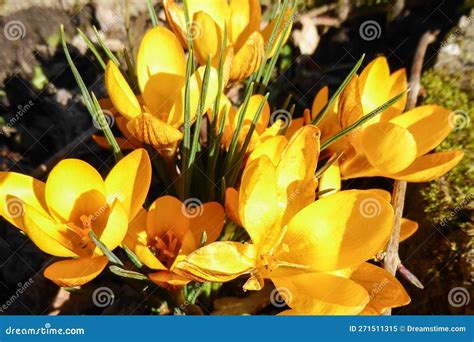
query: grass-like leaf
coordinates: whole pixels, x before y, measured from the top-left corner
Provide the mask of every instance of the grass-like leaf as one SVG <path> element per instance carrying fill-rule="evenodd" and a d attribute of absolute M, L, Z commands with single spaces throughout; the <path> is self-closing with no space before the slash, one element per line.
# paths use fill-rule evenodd
<path fill-rule="evenodd" d="M 147 6 L 150 18 L 151 21 L 153 26 L 158 26 L 159 22 L 158 21 L 157 15 L 152 2 L 151 0 L 147 0 Z"/>
<path fill-rule="evenodd" d="M 254 131 L 261 114 L 270 94 L 267 93 L 261 102 L 253 119 L 250 127 L 245 139 L 239 152 L 235 160 L 231 162 L 231 171 L 228 183 L 227 181 L 228 186 L 233 187 L 237 179 L 238 173 L 239 175 L 240 166 L 244 158 L 247 151 L 248 146 L 250 142 Z"/>
<path fill-rule="evenodd" d="M 95 26 L 92 26 L 94 32 L 96 36 L 98 44 L 100 45 L 104 52 L 108 57 L 108 58 L 112 60 L 115 65 L 120 66 L 120 63 L 116 56 L 113 54 L 111 50 L 107 47 L 105 43 L 102 39 L 99 33 L 99 32 Z"/>
<path fill-rule="evenodd" d="M 331 137 L 322 144 L 320 150 L 322 151 L 341 138 L 365 123 L 391 106 L 398 101 L 401 97 L 405 95 L 405 92 L 402 92 L 380 106 L 368 114 L 364 116 L 353 124 Z"/>
<path fill-rule="evenodd" d="M 263 90 L 267 86 L 273 72 L 273 70 L 279 57 L 285 38 L 291 28 L 292 19 L 296 10 L 297 1 L 295 1 L 293 5 L 290 13 L 290 17 L 285 23 L 283 27 L 283 31 L 277 43 L 276 49 L 274 54 L 271 59 L 267 67 L 263 76 L 263 80 L 261 86 Z M 283 13 L 287 11 L 285 6 L 285 10 Z"/>
<path fill-rule="evenodd" d="M 77 30 L 80 35 L 83 39 L 88 47 L 94 55 L 97 60 L 103 69 L 104 71 L 106 68 L 106 64 L 101 56 L 97 50 L 92 42 L 84 32 L 78 28 L 77 29 Z"/>
<path fill-rule="evenodd" d="M 101 242 L 92 230 L 91 230 L 89 234 L 89 235 L 91 239 L 97 247 L 99 247 L 104 254 L 111 263 L 116 264 L 122 266 L 124 266 L 123 262 L 111 251 Z"/>
<path fill-rule="evenodd" d="M 96 115 L 95 118 L 96 122 L 98 122 L 102 130 L 107 141 L 111 147 L 115 158 L 117 163 L 123 156 L 120 147 L 117 142 L 106 119 L 101 107 L 94 93 L 91 92 L 91 95 L 93 102 Z"/>
<path fill-rule="evenodd" d="M 61 24 L 60 32 L 61 40 L 63 49 L 67 60 L 76 81 L 79 87 L 85 103 L 86 107 L 91 115 L 92 119 L 99 123 L 104 123 L 105 119 L 104 115 L 102 111 L 98 105 L 97 99 L 94 100 L 88 90 L 79 72 L 74 63 L 68 50 L 64 33 L 64 28 Z M 116 161 L 120 160 L 122 156 L 120 149 L 108 125 L 104 125 L 104 134 L 108 142 L 113 150 Z"/>
<path fill-rule="evenodd" d="M 329 167 L 338 161 L 343 154 L 343 151 L 339 151 L 330 157 L 328 161 L 319 169 L 315 172 L 315 178 L 319 178 L 326 172 Z"/>
<path fill-rule="evenodd" d="M 244 119 L 252 93 L 253 93 L 254 84 L 252 81 L 248 87 L 246 91 L 245 97 L 242 106 L 242 108 L 239 114 L 237 125 L 234 131 L 230 145 L 224 164 L 224 174 L 228 174 L 228 168 L 233 159 L 236 152 L 237 147 L 240 134 Z"/>
<path fill-rule="evenodd" d="M 328 102 L 315 117 L 312 122 L 313 125 L 317 125 L 323 119 L 327 112 L 332 106 L 338 97 L 340 95 L 352 78 L 357 72 L 362 64 L 363 60 L 364 60 L 365 54 L 363 54 L 351 71 L 346 77 L 342 83 L 338 88 L 334 94 L 332 96 Z"/>
<path fill-rule="evenodd" d="M 287 9 L 289 4 L 289 0 L 284 0 L 283 6 L 278 15 L 277 19 L 276 24 L 273 29 L 269 40 L 265 50 L 265 52 L 262 64 L 256 75 L 254 79 L 255 82 L 258 83 L 263 75 L 264 69 L 265 71 L 266 62 L 269 56 L 275 40 L 278 34 L 279 28 L 280 30 L 280 25 L 284 17 L 286 9 Z M 276 18 L 272 17 L 271 20 L 275 19 Z"/>
<path fill-rule="evenodd" d="M 143 264 L 135 254 L 132 250 L 131 250 L 124 244 L 122 244 L 122 248 L 126 253 L 128 257 L 135 267 L 139 268 L 139 269 L 143 267 Z"/>
<path fill-rule="evenodd" d="M 145 275 L 141 273 L 133 271 L 123 269 L 123 268 L 113 265 L 109 267 L 109 268 L 111 272 L 121 277 L 144 281 L 149 281 L 148 277 Z"/>

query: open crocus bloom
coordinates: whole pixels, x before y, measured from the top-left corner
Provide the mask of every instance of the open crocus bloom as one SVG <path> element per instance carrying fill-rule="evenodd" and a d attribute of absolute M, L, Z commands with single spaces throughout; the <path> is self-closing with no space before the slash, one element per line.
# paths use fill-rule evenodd
<path fill-rule="evenodd" d="M 168 155 L 174 153 L 179 142 L 182 138 L 180 127 L 184 124 L 185 110 L 184 100 L 185 96 L 186 60 L 184 51 L 175 35 L 169 30 L 163 27 L 155 27 L 146 33 L 139 48 L 137 60 L 137 77 L 141 96 L 137 97 L 134 93 L 117 66 L 112 61 L 108 62 L 105 75 L 105 82 L 109 97 L 114 107 L 127 121 L 126 130 L 140 142 L 154 146 L 158 151 Z M 190 122 L 195 119 L 201 92 L 205 68 L 200 66 L 190 78 Z M 217 71 L 211 67 L 206 97 L 203 107 L 204 113 L 213 103 L 217 93 Z"/>
<path fill-rule="evenodd" d="M 284 32 L 284 28 L 290 16 L 290 10 L 288 10 L 277 31 L 276 37 L 271 41 L 271 34 L 276 24 L 276 19 L 269 23 L 264 29 L 260 31 L 261 13 L 260 1 L 256 0 L 230 0 L 230 4 L 225 0 L 187 0 L 190 21 L 190 28 L 193 41 L 193 49 L 200 64 L 205 65 L 210 55 L 213 59 L 213 64 L 216 65 L 219 58 L 219 53 L 223 38 L 225 26 L 227 29 L 227 46 L 224 51 L 225 64 L 228 68 L 225 73 L 231 81 L 243 80 L 259 69 L 264 59 L 265 49 L 268 44 L 273 44 L 268 58 L 273 55 L 280 37 Z M 170 26 L 179 38 L 184 47 L 187 47 L 187 32 L 184 9 L 176 4 L 174 0 L 164 0 L 163 4 L 167 19 Z M 288 39 L 291 26 L 284 40 Z"/>
<path fill-rule="evenodd" d="M 54 256 L 68 258 L 54 263 L 45 269 L 44 276 L 60 286 L 76 286 L 85 284 L 100 274 L 107 264 L 108 260 L 90 238 L 91 230 L 110 251 L 122 243 L 128 228 L 128 221 L 134 219 L 145 201 L 151 180 L 151 166 L 147 152 L 142 148 L 131 153 L 117 163 L 104 181 L 100 174 L 88 163 L 75 159 L 64 159 L 52 169 L 45 183 L 28 176 L 12 172 L 0 172 L 0 199 L 5 205 L 0 208 L 0 214 L 15 226 L 20 229 L 43 251 Z"/>
<path fill-rule="evenodd" d="M 156 272 L 149 274 L 149 278 L 158 285 L 165 286 L 179 286 L 187 284 L 190 280 L 173 272 L 175 265 L 187 255 L 200 247 L 204 232 L 206 237 L 205 243 L 214 242 L 220 235 L 224 222 L 224 210 L 218 202 L 211 202 L 196 206 L 190 204 L 189 207 L 174 197 L 165 196 L 157 199 L 150 207 L 148 211 L 142 210 L 135 220 L 131 224 L 129 231 L 124 241 L 125 245 L 130 248 L 145 265 Z"/>
<path fill-rule="evenodd" d="M 298 312 L 316 314 L 355 314 L 361 312 L 370 301 L 369 292 L 356 280 L 350 279 L 349 269 L 357 268 L 371 258 L 384 247 L 389 238 L 393 221 L 393 209 L 385 199 L 370 191 L 353 190 L 340 192 L 326 198 L 314 201 L 317 183 L 314 177 L 319 152 L 319 129 L 309 125 L 298 130 L 290 141 L 286 142 L 282 136 L 273 138 L 267 146 L 253 152 L 259 155 L 249 162 L 243 174 L 236 209 L 231 200 L 226 204 L 231 209 L 228 216 L 238 214 L 238 221 L 249 233 L 252 243 L 242 243 L 227 241 L 213 243 L 197 250 L 176 265 L 176 272 L 197 281 L 227 281 L 243 274 L 251 274 L 243 288 L 250 290 L 259 290 L 263 285 L 264 279 L 271 279 L 276 285 L 296 282 L 303 274 L 305 287 L 291 287 L 292 298 L 297 301 L 288 304 Z M 376 214 L 365 215 L 364 208 L 368 202 L 376 202 L 377 210 Z M 385 306 L 390 307 L 405 304 L 406 298 L 397 298 Z M 398 288 L 402 286 L 387 274 L 387 281 Z M 307 296 L 314 296 L 314 301 L 306 301 Z M 329 295 L 329 288 L 339 294 Z M 307 286 L 320 289 L 308 291 Z M 384 276 L 385 271 L 380 269 Z"/>
<path fill-rule="evenodd" d="M 246 152 L 251 152 L 258 146 L 270 138 L 275 137 L 284 126 L 284 122 L 281 118 L 276 120 L 268 127 L 271 118 L 270 113 L 270 106 L 266 100 L 263 109 L 257 122 Z M 243 104 L 237 109 L 233 107 L 229 99 L 225 95 L 221 96 L 219 115 L 216 127 L 220 127 L 221 121 L 225 115 L 224 129 L 222 138 L 222 142 L 227 150 L 230 145 L 238 124 L 240 114 L 243 109 Z M 244 116 L 242 125 L 239 136 L 238 142 L 241 146 L 246 138 L 254 118 L 264 98 L 262 95 L 252 95 L 249 100 L 248 106 Z M 211 111 L 207 113 L 210 115 Z"/>
<path fill-rule="evenodd" d="M 435 105 L 426 105 L 417 107 L 404 113 L 406 95 L 392 106 L 370 120 L 357 130 L 347 135 L 328 149 L 331 153 L 342 150 L 345 152 L 340 161 L 341 174 L 343 179 L 363 177 L 380 176 L 412 182 L 422 182 L 436 179 L 450 170 L 463 158 L 462 151 L 452 151 L 427 154 L 440 144 L 453 129 L 452 118 L 449 110 Z M 330 110 L 320 126 L 324 141 L 339 131 L 349 126 L 395 96 L 407 90 L 405 70 L 401 69 L 391 74 L 385 57 L 379 57 L 374 60 L 361 72 L 360 76 L 354 76 L 340 96 L 335 107 Z M 316 96 L 311 114 L 313 118 L 328 101 L 327 89 L 323 88 Z M 306 122 L 304 118 L 295 123 L 295 129 Z"/>

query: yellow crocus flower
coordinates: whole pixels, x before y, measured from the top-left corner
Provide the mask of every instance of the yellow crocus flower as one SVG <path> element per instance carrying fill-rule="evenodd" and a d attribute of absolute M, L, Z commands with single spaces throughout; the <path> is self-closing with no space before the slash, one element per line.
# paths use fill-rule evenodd
<path fill-rule="evenodd" d="M 184 122 L 185 104 L 184 104 L 186 76 L 186 57 L 183 49 L 173 32 L 163 27 L 154 27 L 146 33 L 139 48 L 137 60 L 137 73 L 138 83 L 141 94 L 138 98 L 134 93 L 117 66 L 110 60 L 106 66 L 105 81 L 108 94 L 115 109 L 127 120 L 126 127 L 129 133 L 141 142 L 153 146 L 160 152 L 166 155 L 173 155 L 183 135 L 180 129 Z M 190 119 L 192 123 L 195 119 L 200 99 L 205 67 L 199 67 L 190 79 Z M 212 105 L 217 93 L 217 71 L 211 67 L 209 78 L 209 82 L 206 100 L 203 106 L 204 113 Z"/>
<path fill-rule="evenodd" d="M 76 159 L 63 159 L 51 171 L 45 183 L 23 174 L 12 172 L 0 172 L 0 198 L 1 202 L 0 215 L 25 233 L 40 250 L 51 255 L 68 259 L 56 262 L 45 269 L 44 276 L 60 286 L 77 286 L 85 284 L 99 275 L 109 262 L 101 251 L 92 241 L 89 234 L 92 230 L 97 237 L 109 250 L 113 250 L 122 243 L 127 231 L 129 221 L 132 221 L 140 210 L 147 195 L 151 180 L 151 164 L 147 153 L 143 148 L 132 152 L 116 164 L 104 181 L 102 177 L 89 163 Z"/>
<path fill-rule="evenodd" d="M 148 211 L 143 210 L 131 224 L 124 242 L 146 266 L 155 271 L 149 275 L 150 280 L 161 286 L 180 286 L 186 284 L 191 280 L 174 272 L 175 265 L 193 251 L 200 247 L 202 235 L 205 231 L 205 244 L 213 242 L 219 237 L 224 224 L 224 211 L 221 205 L 215 201 L 203 204 L 191 203 L 188 208 L 186 204 L 171 196 L 163 196 L 153 202 Z"/>
<path fill-rule="evenodd" d="M 261 8 L 259 0 L 230 0 L 230 3 L 226 0 L 187 0 L 190 22 L 190 27 L 186 28 L 184 9 L 176 4 L 174 0 L 164 0 L 163 4 L 168 23 L 180 40 L 183 46 L 187 48 L 187 33 L 189 29 L 193 40 L 193 49 L 200 64 L 204 65 L 211 55 L 213 59 L 213 64 L 217 65 L 225 27 L 227 27 L 227 46 L 224 51 L 225 65 L 225 78 L 234 81 L 243 80 L 259 69 L 263 62 L 266 46 L 272 45 L 268 59 L 274 54 L 280 37 L 284 32 L 284 28 L 290 16 L 289 8 L 281 22 L 275 38 L 271 41 L 271 34 L 276 24 L 276 19 L 270 22 L 264 29 L 260 30 L 261 20 Z M 287 40 L 291 29 L 291 25 L 285 38 Z"/>
<path fill-rule="evenodd" d="M 356 190 L 345 191 L 314 201 L 317 184 L 314 175 L 319 155 L 319 130 L 315 126 L 307 125 L 296 132 L 289 142 L 282 136 L 270 139 L 252 152 L 242 177 L 240 188 L 226 204 L 229 217 L 238 216 L 238 220 L 250 236 L 252 243 L 241 243 L 229 241 L 216 242 L 197 250 L 175 266 L 176 272 L 198 281 L 227 281 L 244 274 L 251 274 L 243 289 L 258 290 L 263 286 L 264 279 L 270 279 L 278 286 L 282 284 L 290 290 L 295 301 L 288 304 L 300 313 L 356 314 L 362 311 L 370 301 L 370 295 L 363 285 L 349 278 L 349 270 L 359 267 L 383 248 L 388 241 L 393 223 L 393 210 L 386 200 L 373 192 Z M 377 204 L 377 214 L 364 215 L 364 207 L 369 201 Z M 397 297 L 398 301 L 390 302 L 392 306 L 402 305 L 407 299 Z M 289 285 L 298 281 L 299 277 L 304 277 L 303 287 Z M 387 276 L 389 283 L 398 288 L 400 284 Z M 304 299 L 313 296 L 314 300 L 309 302 Z M 308 286 L 319 289 L 308 290 Z"/>
<path fill-rule="evenodd" d="M 453 168 L 463 158 L 463 153 L 457 150 L 445 152 L 429 153 L 442 142 L 453 129 L 452 116 L 450 110 L 434 105 L 424 105 L 405 112 L 406 96 L 403 96 L 398 102 L 334 144 L 328 150 L 329 152 L 344 151 L 340 164 L 342 179 L 379 176 L 412 182 L 425 182 L 438 178 Z M 406 74 L 403 68 L 391 74 L 385 57 L 378 57 L 366 66 L 359 76 L 354 76 L 320 125 L 323 141 L 341 130 L 346 128 L 393 97 L 407 90 Z M 328 101 L 328 89 L 323 87 L 314 100 L 312 113 L 295 122 L 291 132 L 310 121 Z"/>

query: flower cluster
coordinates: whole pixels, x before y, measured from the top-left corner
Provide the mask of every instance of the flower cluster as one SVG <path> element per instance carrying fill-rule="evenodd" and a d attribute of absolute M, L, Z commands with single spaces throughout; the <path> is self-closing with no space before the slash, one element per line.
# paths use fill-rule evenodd
<path fill-rule="evenodd" d="M 262 70 L 271 73 L 271 61 L 288 38 L 294 8 L 282 9 L 262 30 L 260 1 L 187 1 L 184 7 L 167 0 L 164 7 L 170 29 L 158 25 L 147 31 L 140 44 L 134 70 L 111 60 L 105 66 L 105 81 L 108 97 L 97 102 L 96 116 L 107 110 L 115 116 L 118 135 L 94 136 L 100 146 L 116 145 L 129 153 L 118 161 L 105 178 L 88 163 L 75 159 L 63 159 L 51 170 L 45 182 L 14 172 L 0 172 L 0 215 L 24 233 L 43 252 L 62 259 L 45 268 L 44 276 L 60 286 L 81 286 L 95 279 L 110 263 L 125 267 L 113 250 L 123 248 L 137 267 L 117 273 L 139 275 L 179 298 L 178 293 L 195 282 L 241 284 L 244 291 L 258 291 L 273 284 L 282 294 L 288 307 L 282 314 L 381 314 L 387 309 L 409 304 L 410 298 L 398 280 L 377 263 L 375 256 L 385 251 L 396 220 L 389 192 L 379 189 L 359 190 L 342 187 L 341 180 L 377 176 L 412 182 L 430 181 L 446 173 L 461 160 L 462 151 L 429 153 L 450 134 L 449 110 L 436 106 L 420 106 L 405 112 L 407 83 L 404 69 L 391 73 L 386 58 L 379 57 L 369 63 L 359 75 L 355 74 L 340 94 L 330 100 L 328 88 L 320 89 L 312 107 L 289 123 L 272 119 L 268 94 L 259 93 L 254 87 Z M 227 86 L 249 78 L 245 93 L 238 106 L 226 96 Z M 404 240 L 417 230 L 417 222 L 402 218 L 400 239 Z M 384 105 L 400 94 L 390 107 Z M 19 203 L 20 213 L 11 208 Z"/>

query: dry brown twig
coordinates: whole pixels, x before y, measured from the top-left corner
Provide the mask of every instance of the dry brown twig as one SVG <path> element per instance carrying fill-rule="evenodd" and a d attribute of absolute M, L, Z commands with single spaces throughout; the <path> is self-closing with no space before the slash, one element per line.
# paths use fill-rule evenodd
<path fill-rule="evenodd" d="M 399 249 L 400 228 L 403 212 L 407 185 L 406 181 L 395 180 L 392 198 L 392 205 L 394 209 L 395 218 L 390 239 L 388 244 L 384 261 L 384 266 L 387 271 L 393 275 L 401 265 L 401 261 L 398 253 Z M 435 41 L 439 31 L 429 31 L 424 33 L 418 44 L 412 65 L 409 86 L 410 91 L 408 94 L 406 109 L 407 110 L 413 109 L 416 105 L 421 86 L 420 84 L 421 76 L 425 54 L 428 46 Z M 385 314 L 391 315 L 390 308 Z M 420 287 L 421 283 L 417 284 L 415 280 L 415 285 Z"/>

